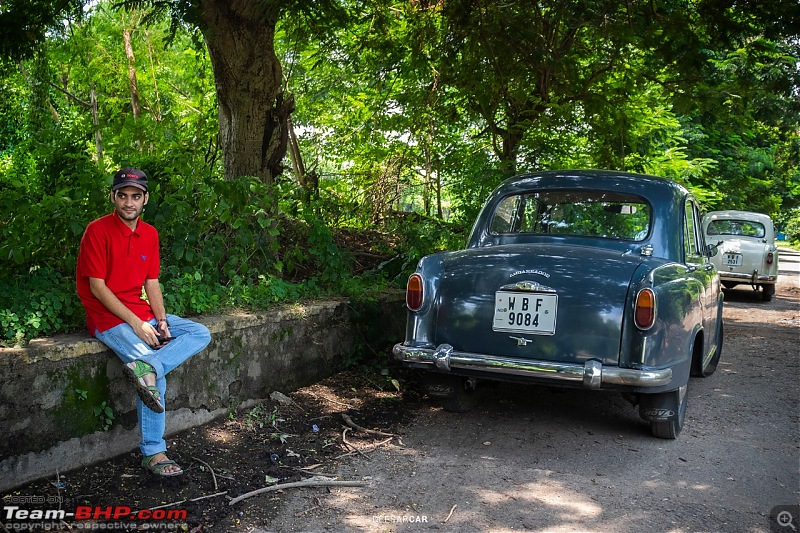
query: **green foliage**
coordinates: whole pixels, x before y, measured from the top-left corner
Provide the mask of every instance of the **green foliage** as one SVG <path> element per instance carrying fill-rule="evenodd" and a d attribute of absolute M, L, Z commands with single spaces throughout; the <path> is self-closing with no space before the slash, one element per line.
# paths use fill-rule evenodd
<path fill-rule="evenodd" d="M 92 407 L 92 413 L 96 420 L 98 425 L 102 431 L 108 431 L 116 418 L 112 408 L 108 404 L 106 400 L 104 400 L 98 405 Z M 85 389 L 74 388 L 73 389 L 77 396 L 79 401 L 83 402 L 88 400 L 89 396 L 89 391 Z"/>
<path fill-rule="evenodd" d="M 403 217 L 399 217 L 387 221 L 387 231 L 398 237 L 397 254 L 390 260 L 380 265 L 378 269 L 384 277 L 400 287 L 405 287 L 408 275 L 414 271 L 419 260 L 426 255 L 445 250 L 456 250 L 462 248 L 466 243 L 468 227 L 455 223 L 447 223 L 437 219 L 415 214 L 409 214 Z"/>
<path fill-rule="evenodd" d="M 796 246 L 800 245 L 800 208 L 796 208 L 774 220 L 777 231 L 781 231 L 786 235 L 787 239 L 792 245 Z"/>
<path fill-rule="evenodd" d="M 230 289 L 232 303 L 249 308 L 262 309 L 279 302 L 294 301 L 310 294 L 304 285 L 292 283 L 274 276 L 261 274 L 254 280 L 247 280 L 239 279 L 235 280 Z"/>
<path fill-rule="evenodd" d="M 79 21 L 82 17 L 83 0 L 64 0 L 60 1 L 40 0 L 5 0 L 0 11 L 0 57 L 8 57 L 16 59 L 33 54 L 47 35 L 56 32 L 63 32 L 62 18 L 68 17 Z"/>
<path fill-rule="evenodd" d="M 99 406 L 95 406 L 92 410 L 94 416 L 98 421 L 100 428 L 104 431 L 108 431 L 116 418 L 112 409 L 104 400 Z"/>
<path fill-rule="evenodd" d="M 206 275 L 224 285 L 238 276 L 247 278 L 259 273 L 273 270 L 278 232 L 272 213 L 275 200 L 272 189 L 254 178 L 226 181 L 215 178 L 200 179 L 178 174 L 168 175 L 154 168 L 155 181 L 160 176 L 164 180 L 157 191 L 153 191 L 144 220 L 151 221 L 160 231 L 163 263 L 170 272 L 189 272 L 197 281 L 199 276 Z"/>
<path fill-rule="evenodd" d="M 86 223 L 99 213 L 100 205 L 105 195 L 101 186 L 104 180 L 96 165 L 84 153 L 84 142 L 88 135 L 84 118 L 66 112 L 62 113 L 58 122 L 43 118 L 39 94 L 35 90 L 23 109 L 24 125 L 0 153 L 0 209 L 15 216 L 0 218 L 0 258 L 10 263 L 10 269 L 0 271 L 0 279 L 7 281 L 10 275 L 24 275 L 31 266 L 45 266 L 64 273 L 74 263 L 76 246 Z M 37 63 L 36 76 L 46 76 L 46 69 Z M 4 114 L 0 119 L 7 118 L 17 120 Z"/>
<path fill-rule="evenodd" d="M 27 275 L 17 275 L 0 281 L 0 343 L 14 344 L 18 345 L 28 338 L 77 329 L 84 321 L 84 311 L 75 291 L 73 278 L 47 268 L 35 268 Z"/>
<path fill-rule="evenodd" d="M 203 275 L 200 271 L 182 273 L 174 267 L 170 267 L 162 273 L 164 278 L 169 280 L 168 287 L 163 289 L 165 306 L 171 313 L 179 315 L 192 315 L 216 311 L 220 309 L 225 297 L 224 287 L 214 283 L 203 282 Z"/>

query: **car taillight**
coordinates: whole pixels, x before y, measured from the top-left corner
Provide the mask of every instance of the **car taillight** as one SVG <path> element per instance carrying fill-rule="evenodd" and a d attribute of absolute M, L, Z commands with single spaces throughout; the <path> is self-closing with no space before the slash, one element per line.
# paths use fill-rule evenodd
<path fill-rule="evenodd" d="M 635 312 L 635 323 L 638 328 L 646 330 L 653 326 L 655 318 L 655 294 L 651 289 L 647 288 L 639 292 L 636 299 Z"/>
<path fill-rule="evenodd" d="M 408 309 L 412 311 L 417 311 L 422 307 L 423 299 L 423 282 L 422 277 L 418 274 L 414 274 L 409 277 L 407 285 L 406 302 Z"/>
<path fill-rule="evenodd" d="M 766 263 L 771 265 L 773 262 L 773 252 L 768 252 L 766 260 Z"/>

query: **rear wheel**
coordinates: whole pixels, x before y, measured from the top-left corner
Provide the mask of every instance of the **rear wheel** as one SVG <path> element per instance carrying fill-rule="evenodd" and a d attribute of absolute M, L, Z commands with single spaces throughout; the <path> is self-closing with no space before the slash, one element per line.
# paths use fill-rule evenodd
<path fill-rule="evenodd" d="M 762 301 L 768 302 L 771 301 L 775 293 L 775 285 L 762 285 L 762 293 L 761 295 Z"/>
<path fill-rule="evenodd" d="M 640 416 L 649 421 L 652 435 L 659 438 L 670 439 L 675 439 L 682 430 L 685 418 L 688 386 L 685 385 L 678 390 L 654 394 L 645 394 L 641 395 Z"/>

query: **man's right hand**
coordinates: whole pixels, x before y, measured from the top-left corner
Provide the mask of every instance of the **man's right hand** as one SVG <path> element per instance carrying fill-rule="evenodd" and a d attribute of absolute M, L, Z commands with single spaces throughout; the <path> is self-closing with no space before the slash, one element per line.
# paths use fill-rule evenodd
<path fill-rule="evenodd" d="M 152 325 L 145 321 L 143 321 L 124 305 L 110 289 L 105 285 L 105 279 L 89 277 L 89 283 L 92 294 L 110 311 L 115 315 L 129 324 L 137 336 L 148 345 L 154 348 L 159 345 L 156 330 Z"/>
<path fill-rule="evenodd" d="M 150 346 L 154 348 L 160 345 L 158 339 L 156 330 L 152 325 L 145 321 L 138 321 L 138 320 L 130 325 L 138 337 Z"/>

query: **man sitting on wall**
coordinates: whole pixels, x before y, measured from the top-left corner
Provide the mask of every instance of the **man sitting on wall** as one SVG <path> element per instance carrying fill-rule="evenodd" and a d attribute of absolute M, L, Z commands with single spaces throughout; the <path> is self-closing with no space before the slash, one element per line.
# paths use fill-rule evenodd
<path fill-rule="evenodd" d="M 77 290 L 85 309 L 89 332 L 115 352 L 123 362 L 123 372 L 136 388 L 138 420 L 141 432 L 142 466 L 158 476 L 173 476 L 182 474 L 182 469 L 166 455 L 167 446 L 163 437 L 165 429 L 165 415 L 166 375 L 183 362 L 206 347 L 210 341 L 210 333 L 204 325 L 176 316 L 167 314 L 159 281 L 160 260 L 158 231 L 139 218 L 149 198 L 147 176 L 142 170 L 126 168 L 115 172 L 110 197 L 115 211 L 90 223 L 81 240 L 76 272 Z"/>

